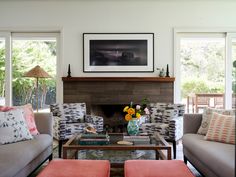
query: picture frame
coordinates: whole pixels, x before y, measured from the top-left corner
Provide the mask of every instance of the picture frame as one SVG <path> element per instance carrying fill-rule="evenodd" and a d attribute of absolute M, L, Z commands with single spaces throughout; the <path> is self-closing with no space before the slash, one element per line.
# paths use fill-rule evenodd
<path fill-rule="evenodd" d="M 114 73 L 119 72 L 154 72 L 154 33 L 83 33 L 83 72 L 99 72 L 103 73 L 108 72 Z"/>

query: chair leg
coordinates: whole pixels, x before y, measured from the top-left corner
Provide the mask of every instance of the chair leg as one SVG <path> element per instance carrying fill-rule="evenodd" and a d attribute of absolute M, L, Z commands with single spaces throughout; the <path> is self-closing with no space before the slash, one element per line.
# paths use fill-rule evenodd
<path fill-rule="evenodd" d="M 59 140 L 59 147 L 58 152 L 59 158 L 61 158 L 61 154 L 62 148 L 63 140 Z"/>
<path fill-rule="evenodd" d="M 187 159 L 185 155 L 184 158 L 184 163 L 187 164 Z"/>
<path fill-rule="evenodd" d="M 173 149 L 174 159 L 176 159 L 176 141 L 175 140 L 171 143 L 173 143 Z"/>
<path fill-rule="evenodd" d="M 49 159 L 50 162 L 53 158 L 53 154 L 51 154 L 48 159 Z"/>

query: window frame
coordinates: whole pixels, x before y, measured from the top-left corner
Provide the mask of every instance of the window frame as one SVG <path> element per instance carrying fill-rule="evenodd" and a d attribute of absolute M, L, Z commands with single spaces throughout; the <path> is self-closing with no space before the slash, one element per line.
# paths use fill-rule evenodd
<path fill-rule="evenodd" d="M 231 52 L 232 48 L 230 50 L 230 41 L 232 35 L 233 37 L 236 33 L 236 29 L 232 28 L 228 29 L 219 29 L 215 28 L 215 29 L 187 28 L 174 28 L 174 73 L 175 77 L 174 90 L 174 102 L 177 103 L 181 102 L 181 73 L 180 66 L 181 68 L 180 55 L 180 43 L 181 37 L 191 36 L 192 37 L 217 37 L 224 36 L 225 38 L 225 104 L 224 102 L 225 109 L 231 109 L 232 107 L 232 76 L 231 78 L 232 72 L 232 56 Z"/>
<path fill-rule="evenodd" d="M 58 66 L 61 66 L 61 38 L 61 32 L 57 30 L 41 32 L 33 31 L 34 32 L 26 31 L 28 32 L 14 31 L 10 31 L 4 32 L 0 30 L 0 37 L 2 37 L 6 39 L 5 45 L 6 49 L 6 53 L 5 59 L 6 57 L 5 66 L 6 70 L 5 71 L 5 106 L 12 106 L 12 101 L 13 103 L 12 97 L 13 93 L 12 92 L 12 42 L 14 38 L 31 39 L 38 39 L 43 38 L 47 39 L 51 37 L 52 38 L 56 39 L 57 44 L 56 71 L 56 102 L 62 102 L 63 98 L 63 95 L 62 82 L 60 78 L 61 76 L 61 68 Z"/>

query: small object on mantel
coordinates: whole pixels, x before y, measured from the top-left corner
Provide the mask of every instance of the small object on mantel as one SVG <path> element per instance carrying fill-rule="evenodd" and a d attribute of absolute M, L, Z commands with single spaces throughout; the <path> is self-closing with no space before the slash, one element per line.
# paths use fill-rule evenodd
<path fill-rule="evenodd" d="M 167 63 L 166 75 L 165 77 L 170 77 L 169 74 L 169 68 Z"/>
<path fill-rule="evenodd" d="M 66 73 L 68 73 L 67 77 L 71 77 L 70 64 L 68 66 L 68 72 Z"/>
<path fill-rule="evenodd" d="M 164 71 L 165 73 L 164 68 L 163 68 L 160 70 L 159 77 L 164 77 L 165 75 Z"/>

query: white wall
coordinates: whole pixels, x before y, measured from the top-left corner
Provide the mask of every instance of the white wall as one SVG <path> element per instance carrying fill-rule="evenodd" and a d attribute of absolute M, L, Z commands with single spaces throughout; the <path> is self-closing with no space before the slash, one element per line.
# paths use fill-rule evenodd
<path fill-rule="evenodd" d="M 42 2 L 36 1 L 31 2 L 27 1 L 0 2 L 0 30 L 5 29 L 41 29 L 45 28 L 62 29 L 63 44 L 62 59 L 62 76 L 66 76 L 68 63 L 71 63 L 72 76 L 105 76 L 108 74 L 101 74 L 83 73 L 82 62 L 83 58 L 82 43 L 82 33 L 87 32 L 151 32 L 155 33 L 155 67 L 162 67 L 166 68 L 166 64 L 169 64 L 170 69 L 170 73 L 173 77 L 173 28 L 176 27 L 236 27 L 236 1 L 219 1 L 215 2 L 209 1 L 205 2 L 187 1 L 142 1 L 124 1 L 114 0 L 112 1 L 91 1 L 87 2 L 83 1 L 47 1 Z M 134 73 L 119 73 L 117 74 L 109 74 L 109 76 L 115 75 L 124 76 L 138 76 Z M 157 71 L 154 73 L 145 73 L 141 76 L 157 76 Z"/>

